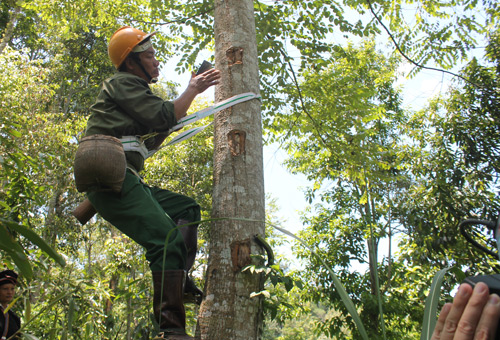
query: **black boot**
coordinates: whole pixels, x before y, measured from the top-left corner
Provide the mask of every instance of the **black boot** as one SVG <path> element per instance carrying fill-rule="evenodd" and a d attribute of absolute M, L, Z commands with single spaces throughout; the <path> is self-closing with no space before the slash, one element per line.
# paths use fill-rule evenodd
<path fill-rule="evenodd" d="M 193 302 L 199 305 L 201 304 L 203 297 L 203 291 L 196 286 L 194 281 L 188 274 L 194 264 L 197 252 L 197 230 L 198 226 L 196 223 L 191 225 L 187 225 L 180 228 L 181 233 L 183 237 L 187 250 L 186 265 L 185 267 L 187 276 L 186 277 L 186 282 L 185 286 L 184 295 L 185 302 Z M 186 224 L 191 223 L 190 221 L 179 219 L 176 224 L 179 226 Z"/>
<path fill-rule="evenodd" d="M 194 339 L 186 334 L 185 329 L 185 311 L 183 301 L 184 284 L 186 275 L 185 270 L 168 270 L 161 272 L 162 271 L 153 272 L 153 285 L 154 289 L 153 302 L 153 311 L 161 332 L 155 339 L 182 340 Z"/>

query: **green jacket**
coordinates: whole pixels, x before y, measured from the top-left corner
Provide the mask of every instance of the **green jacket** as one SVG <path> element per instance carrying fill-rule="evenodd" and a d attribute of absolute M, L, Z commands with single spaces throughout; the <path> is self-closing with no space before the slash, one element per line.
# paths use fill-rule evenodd
<path fill-rule="evenodd" d="M 101 134 L 121 138 L 125 136 L 142 136 L 154 132 L 165 133 L 177 123 L 174 113 L 174 104 L 153 94 L 147 82 L 141 78 L 127 72 L 118 72 L 103 82 L 102 88 L 95 102 L 90 108 L 91 114 L 87 123 L 86 136 Z M 127 162 L 138 171 L 142 171 L 144 160 L 138 152 L 126 152 Z M 154 138 L 146 140 L 146 145 L 149 149 L 155 142 Z"/>

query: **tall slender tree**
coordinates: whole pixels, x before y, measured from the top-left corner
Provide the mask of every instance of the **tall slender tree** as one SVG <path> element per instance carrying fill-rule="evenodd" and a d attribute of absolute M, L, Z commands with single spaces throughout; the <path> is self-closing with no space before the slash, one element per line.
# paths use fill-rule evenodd
<path fill-rule="evenodd" d="M 225 110 L 215 116 L 213 215 L 216 219 L 211 226 L 210 233 L 209 259 L 207 271 L 206 297 L 201 307 L 198 321 L 202 339 L 257 339 L 260 331 L 261 310 L 259 298 L 251 298 L 252 293 L 259 291 L 262 284 L 260 277 L 241 270 L 252 263 L 252 255 L 260 252 L 259 246 L 252 240 L 255 234 L 264 234 L 265 202 L 262 157 L 262 133 L 259 100 L 252 100 Z M 248 92 L 259 93 L 258 65 L 253 0 L 216 0 L 214 13 L 215 29 L 215 66 L 222 71 L 222 82 L 216 89 L 216 101 L 221 101 L 235 95 Z"/>

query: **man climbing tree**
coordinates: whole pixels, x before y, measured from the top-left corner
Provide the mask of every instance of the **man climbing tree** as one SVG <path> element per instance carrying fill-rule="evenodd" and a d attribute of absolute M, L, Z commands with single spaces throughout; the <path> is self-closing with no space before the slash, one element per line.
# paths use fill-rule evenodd
<path fill-rule="evenodd" d="M 220 72 L 213 69 L 192 77 L 187 88 L 182 95 L 172 102 L 165 101 L 152 93 L 149 84 L 154 82 L 159 74 L 159 66 L 151 40 L 154 33 L 148 34 L 131 27 L 122 27 L 111 37 L 108 48 L 110 58 L 118 72 L 104 83 L 96 102 L 91 108 L 92 113 L 87 124 L 86 137 L 82 141 L 75 160 L 75 180 L 80 191 L 88 191 L 89 200 L 102 217 L 145 248 L 152 273 L 154 290 L 153 309 L 161 333 L 154 339 L 184 340 L 192 338 L 185 333 L 185 312 L 183 302 L 187 273 L 193 263 L 196 252 L 196 227 L 200 217 L 200 206 L 191 198 L 145 184 L 139 174 L 150 151 L 158 147 L 180 119 L 184 117 L 194 98 L 219 81 Z M 117 155 L 109 153 L 116 143 L 118 147 Z M 187 288 L 197 294 L 196 287 L 191 284 Z M 109 172 L 101 163 L 111 163 Z M 103 160 L 96 164 L 88 163 L 96 159 Z M 91 147 L 83 148 L 84 142 Z M 102 169 L 102 174 L 95 169 Z M 80 164 L 84 169 L 79 169 Z"/>

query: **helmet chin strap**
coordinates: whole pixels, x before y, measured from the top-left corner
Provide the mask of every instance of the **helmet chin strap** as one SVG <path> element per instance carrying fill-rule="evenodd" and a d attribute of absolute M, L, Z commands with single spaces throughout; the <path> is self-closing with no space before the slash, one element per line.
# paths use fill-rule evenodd
<path fill-rule="evenodd" d="M 146 76 L 148 78 L 149 82 L 154 84 L 155 83 L 158 81 L 158 78 L 154 77 L 151 76 L 149 72 L 147 72 L 147 71 L 143 65 L 138 54 L 134 54 L 136 55 L 133 55 L 133 60 L 138 64 L 142 71 Z"/>

